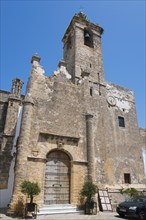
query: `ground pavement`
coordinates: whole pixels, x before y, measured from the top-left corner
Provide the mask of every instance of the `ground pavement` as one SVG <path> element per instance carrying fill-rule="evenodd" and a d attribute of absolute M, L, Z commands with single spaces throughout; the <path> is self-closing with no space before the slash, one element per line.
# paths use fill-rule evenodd
<path fill-rule="evenodd" d="M 121 218 L 116 214 L 118 213 L 112 212 L 100 212 L 96 215 L 86 215 L 80 214 L 82 215 L 70 214 L 53 215 L 45 215 L 37 216 L 37 220 L 121 220 L 125 218 Z M 0 213 L 0 220 L 20 220 L 25 218 L 15 218 L 9 217 L 4 214 Z M 127 220 L 134 220 L 134 218 L 127 218 Z M 28 220 L 30 220 L 29 218 Z"/>

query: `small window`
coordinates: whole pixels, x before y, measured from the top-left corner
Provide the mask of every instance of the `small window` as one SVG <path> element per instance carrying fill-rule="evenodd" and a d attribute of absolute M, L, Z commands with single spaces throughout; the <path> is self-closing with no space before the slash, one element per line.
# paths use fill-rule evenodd
<path fill-rule="evenodd" d="M 82 78 L 87 77 L 89 77 L 90 73 L 88 72 L 82 71 L 81 74 Z"/>
<path fill-rule="evenodd" d="M 93 94 L 93 89 L 94 88 L 90 87 L 90 96 L 94 95 Z"/>
<path fill-rule="evenodd" d="M 100 73 L 97 73 L 98 77 L 98 83 L 100 83 Z"/>
<path fill-rule="evenodd" d="M 124 183 L 129 184 L 131 184 L 131 178 L 130 173 L 124 173 Z"/>
<path fill-rule="evenodd" d="M 84 32 L 84 44 L 89 47 L 93 48 L 93 38 L 92 33 L 85 29 Z"/>
<path fill-rule="evenodd" d="M 124 117 L 119 117 L 121 116 L 118 117 L 119 127 L 125 127 L 125 122 Z"/>

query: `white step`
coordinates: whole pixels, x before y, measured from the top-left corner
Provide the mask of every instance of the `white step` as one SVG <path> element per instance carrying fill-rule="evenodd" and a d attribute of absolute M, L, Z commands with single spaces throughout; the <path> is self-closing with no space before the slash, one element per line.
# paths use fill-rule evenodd
<path fill-rule="evenodd" d="M 80 214 L 82 213 L 80 209 L 79 211 L 76 206 L 69 204 L 62 204 L 60 205 L 45 205 L 39 210 L 38 215 L 46 215 L 61 214 L 69 214 L 73 213 L 76 214 Z"/>

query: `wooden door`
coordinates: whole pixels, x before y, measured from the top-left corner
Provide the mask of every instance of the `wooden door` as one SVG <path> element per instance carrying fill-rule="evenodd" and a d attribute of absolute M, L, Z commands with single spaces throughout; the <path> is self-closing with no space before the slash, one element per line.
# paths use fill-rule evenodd
<path fill-rule="evenodd" d="M 52 151 L 48 156 L 46 165 L 45 180 L 45 184 L 44 203 L 47 204 L 66 204 L 70 202 L 70 160 L 68 156 L 68 155 L 63 152 L 59 151 Z"/>

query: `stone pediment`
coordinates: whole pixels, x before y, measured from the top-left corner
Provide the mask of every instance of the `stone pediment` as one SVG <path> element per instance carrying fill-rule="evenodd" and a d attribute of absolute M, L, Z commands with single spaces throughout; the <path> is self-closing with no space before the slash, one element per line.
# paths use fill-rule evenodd
<path fill-rule="evenodd" d="M 77 146 L 79 141 L 79 137 L 73 137 L 60 135 L 56 134 L 45 133 L 41 133 L 40 132 L 38 141 L 40 142 L 44 142 L 55 143 L 59 146 L 59 145 L 61 146 L 65 144 L 69 145 L 73 145 Z"/>

